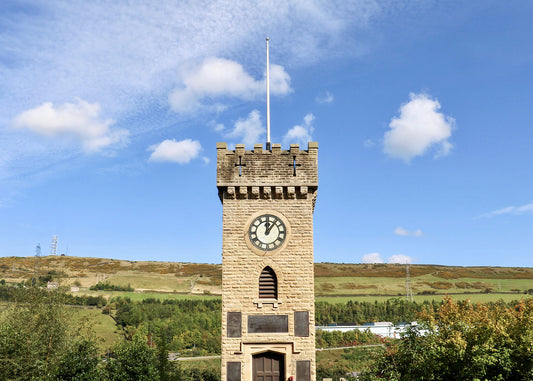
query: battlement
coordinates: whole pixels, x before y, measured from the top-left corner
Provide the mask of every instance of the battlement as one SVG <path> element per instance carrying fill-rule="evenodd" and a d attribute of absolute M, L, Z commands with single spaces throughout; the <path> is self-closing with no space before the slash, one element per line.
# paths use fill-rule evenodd
<path fill-rule="evenodd" d="M 318 143 L 309 141 L 307 150 L 300 150 L 298 144 L 291 144 L 289 150 L 281 150 L 281 144 L 272 144 L 272 150 L 264 150 L 262 144 L 256 144 L 253 150 L 245 150 L 244 144 L 237 144 L 234 150 L 228 150 L 226 143 L 217 143 L 217 187 L 238 187 L 295 187 L 305 187 L 316 188 L 318 184 Z"/>

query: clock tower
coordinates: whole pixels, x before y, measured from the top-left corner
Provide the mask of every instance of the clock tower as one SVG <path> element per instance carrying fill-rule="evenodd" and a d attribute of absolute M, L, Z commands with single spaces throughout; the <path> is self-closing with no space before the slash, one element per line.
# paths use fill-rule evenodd
<path fill-rule="evenodd" d="M 300 150 L 298 144 L 291 144 L 290 150 L 281 150 L 281 144 L 273 144 L 271 150 L 264 150 L 262 144 L 256 144 L 253 150 L 246 150 L 243 144 L 236 145 L 235 150 L 228 150 L 226 143 L 217 143 L 217 185 L 219 197 L 223 205 L 222 294 L 222 381 L 282 381 L 292 379 L 296 381 L 314 381 L 316 377 L 315 352 L 314 304 L 313 215 L 318 186 L 317 143 L 310 142 L 306 150 Z"/>

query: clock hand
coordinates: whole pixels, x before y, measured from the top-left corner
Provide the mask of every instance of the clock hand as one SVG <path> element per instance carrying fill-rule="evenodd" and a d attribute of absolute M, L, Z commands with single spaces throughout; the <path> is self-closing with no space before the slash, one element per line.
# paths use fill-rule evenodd
<path fill-rule="evenodd" d="M 265 235 L 268 235 L 269 234 L 273 224 L 269 224 L 269 217 L 267 216 L 265 228 L 266 228 L 265 233 Z"/>

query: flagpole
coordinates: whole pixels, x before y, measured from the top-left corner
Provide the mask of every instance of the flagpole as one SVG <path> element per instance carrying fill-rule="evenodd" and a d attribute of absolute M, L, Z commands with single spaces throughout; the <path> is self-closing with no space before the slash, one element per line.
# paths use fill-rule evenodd
<path fill-rule="evenodd" d="M 269 37 L 266 37 L 266 93 L 267 115 L 267 137 L 266 148 L 267 150 L 271 150 L 270 130 L 270 105 L 269 82 Z"/>

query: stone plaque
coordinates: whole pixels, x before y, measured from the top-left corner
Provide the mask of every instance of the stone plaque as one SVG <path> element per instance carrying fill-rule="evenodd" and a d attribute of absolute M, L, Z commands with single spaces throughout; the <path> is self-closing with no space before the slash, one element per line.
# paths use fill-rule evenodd
<path fill-rule="evenodd" d="M 310 361 L 297 361 L 296 364 L 296 380 L 299 381 L 309 381 L 311 380 L 311 376 Z"/>
<path fill-rule="evenodd" d="M 288 333 L 288 315 L 249 315 L 248 318 L 248 333 Z"/>
<path fill-rule="evenodd" d="M 295 329 L 294 327 L 295 333 L 294 331 L 295 336 L 302 337 L 308 337 L 309 335 L 309 312 L 307 311 L 297 311 L 295 312 L 294 313 L 294 323 Z"/>
<path fill-rule="evenodd" d="M 241 363 L 239 362 L 227 362 L 227 381 L 241 381 Z"/>
<path fill-rule="evenodd" d="M 228 312 L 227 317 L 227 336 L 230 337 L 241 337 L 241 325 L 242 317 L 241 312 Z"/>

